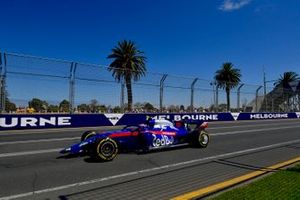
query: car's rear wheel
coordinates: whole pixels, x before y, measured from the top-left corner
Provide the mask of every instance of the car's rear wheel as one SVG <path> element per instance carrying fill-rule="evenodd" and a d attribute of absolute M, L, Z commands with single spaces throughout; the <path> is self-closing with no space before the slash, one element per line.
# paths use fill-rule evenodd
<path fill-rule="evenodd" d="M 196 131 L 192 133 L 192 136 L 191 145 L 197 147 L 204 148 L 208 146 L 210 139 L 210 137 L 208 133 L 204 130 L 198 130 L 200 131 Z"/>
<path fill-rule="evenodd" d="M 93 156 L 94 158 L 105 161 L 110 161 L 114 159 L 117 155 L 118 151 L 118 146 L 116 142 L 112 139 L 110 138 L 106 138 L 97 142 L 94 147 Z"/>
<path fill-rule="evenodd" d="M 200 132 L 198 136 L 198 147 L 204 148 L 207 147 L 210 140 L 209 134 L 204 130 L 200 131 Z"/>
<path fill-rule="evenodd" d="M 87 139 L 96 135 L 96 132 L 94 131 L 87 131 L 83 133 L 81 137 L 81 141 L 83 141 Z"/>

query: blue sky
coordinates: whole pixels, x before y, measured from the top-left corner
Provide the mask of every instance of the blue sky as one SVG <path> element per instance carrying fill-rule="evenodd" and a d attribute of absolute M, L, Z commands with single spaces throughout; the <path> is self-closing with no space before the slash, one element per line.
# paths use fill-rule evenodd
<path fill-rule="evenodd" d="M 264 65 L 268 80 L 276 79 L 285 71 L 295 71 L 300 75 L 300 0 L 188 0 L 184 1 L 174 0 L 129 0 L 125 1 L 59 0 L 0 0 L 1 12 L 0 50 L 5 51 L 93 63 L 106 65 L 110 63 L 106 58 L 112 48 L 119 40 L 128 39 L 135 41 L 140 49 L 144 51 L 148 59 L 147 65 L 148 71 L 198 77 L 208 79 L 212 79 L 216 70 L 225 62 L 229 61 L 242 70 L 242 82 L 253 84 L 262 84 L 262 73 Z"/>

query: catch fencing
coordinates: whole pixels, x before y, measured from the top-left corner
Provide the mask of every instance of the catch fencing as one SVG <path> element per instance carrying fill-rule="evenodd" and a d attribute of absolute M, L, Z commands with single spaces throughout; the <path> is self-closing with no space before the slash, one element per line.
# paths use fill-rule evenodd
<path fill-rule="evenodd" d="M 126 112 L 127 92 L 124 82 L 117 82 L 113 77 L 111 73 L 106 66 L 39 57 L 10 53 L 0 53 L 0 107 L 1 113 L 113 113 L 121 113 Z M 133 112 L 139 113 L 172 112 L 222 112 L 226 111 L 226 94 L 224 90 L 218 87 L 215 81 L 196 77 L 179 76 L 170 74 L 166 74 L 147 72 L 145 76 L 138 81 L 132 82 L 133 104 Z M 254 85 L 242 83 L 237 87 L 232 89 L 230 95 L 231 111 L 236 112 L 280 112 L 299 111 L 300 101 L 298 89 L 293 93 L 284 89 L 271 86 Z"/>

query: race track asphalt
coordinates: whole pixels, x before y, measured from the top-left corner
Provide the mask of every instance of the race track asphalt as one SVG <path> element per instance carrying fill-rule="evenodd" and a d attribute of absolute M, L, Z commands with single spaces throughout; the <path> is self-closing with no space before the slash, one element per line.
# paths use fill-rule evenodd
<path fill-rule="evenodd" d="M 165 151 L 157 151 L 145 154 L 127 153 L 118 155 L 116 159 L 111 162 L 96 162 L 87 157 L 60 157 L 59 150 L 79 140 L 83 129 L 45 130 L 23 131 L 0 131 L 0 200 L 17 199 L 140 199 L 169 199 L 187 192 L 227 180 L 295 157 L 300 156 L 300 119 L 290 120 L 244 121 L 230 122 L 218 122 L 210 123 L 208 130 L 211 135 L 211 141 L 208 147 L 204 149 L 185 147 L 177 148 Z"/>

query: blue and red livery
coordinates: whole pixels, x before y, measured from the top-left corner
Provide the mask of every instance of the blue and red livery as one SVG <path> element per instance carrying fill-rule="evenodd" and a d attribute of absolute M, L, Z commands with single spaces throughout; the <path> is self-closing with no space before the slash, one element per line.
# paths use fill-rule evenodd
<path fill-rule="evenodd" d="M 120 151 L 129 151 L 146 152 L 150 150 L 172 147 L 180 145 L 188 144 L 199 147 L 206 147 L 209 142 L 209 136 L 205 129 L 207 126 L 207 122 L 180 121 L 176 121 L 173 123 L 167 120 L 150 120 L 145 124 L 133 125 L 129 125 L 120 130 L 101 133 L 97 133 L 93 131 L 84 132 L 81 138 L 81 142 L 64 149 L 59 153 L 67 153 L 72 154 L 87 153 L 94 158 L 106 161 L 113 160 Z"/>

